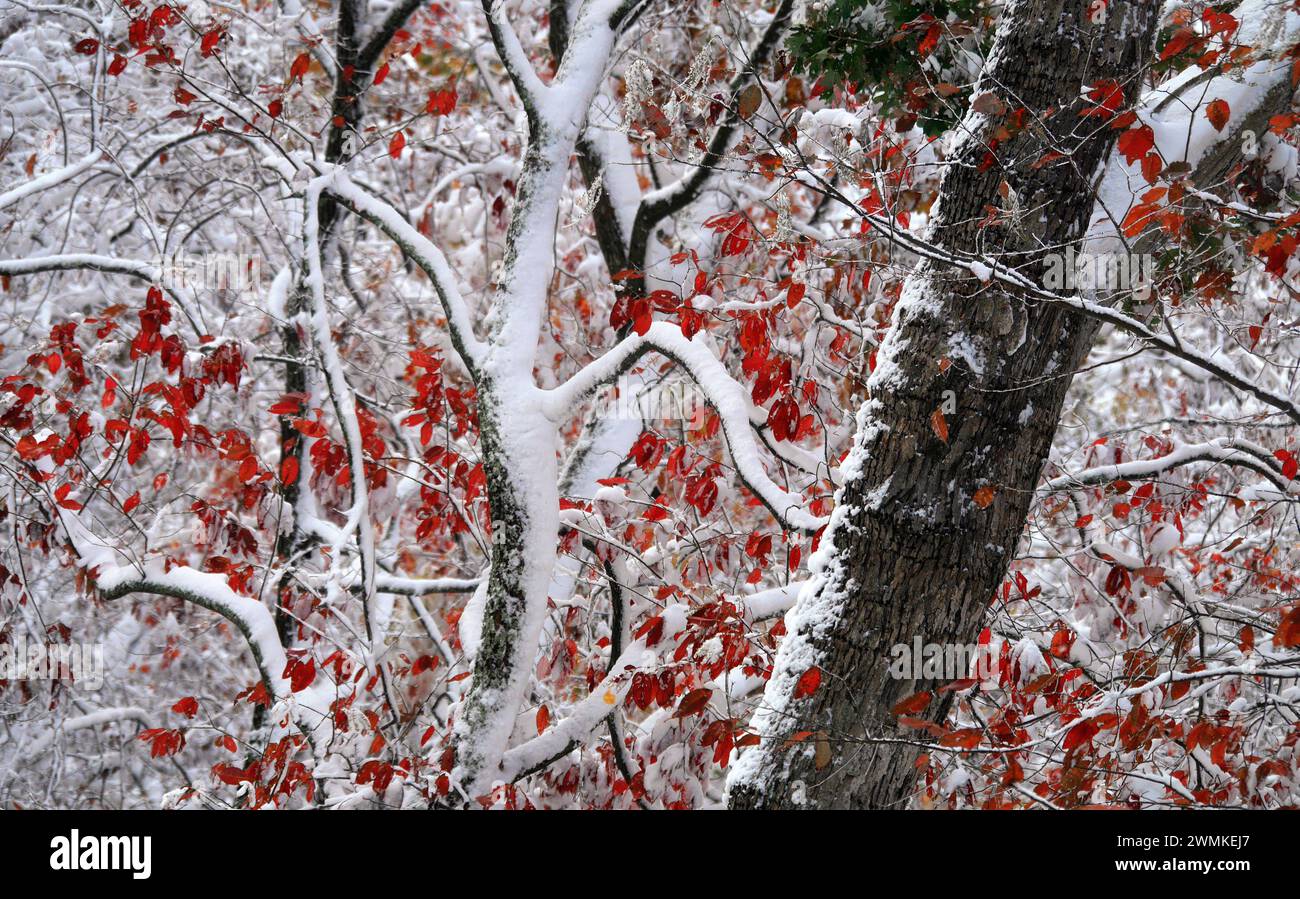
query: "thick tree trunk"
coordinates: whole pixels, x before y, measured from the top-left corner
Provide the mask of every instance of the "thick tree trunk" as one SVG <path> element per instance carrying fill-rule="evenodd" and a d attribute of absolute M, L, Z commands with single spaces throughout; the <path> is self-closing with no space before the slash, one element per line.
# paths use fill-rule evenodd
<path fill-rule="evenodd" d="M 976 642 L 986 611 L 1014 553 L 1073 373 L 1088 353 L 1098 324 L 1061 307 L 1026 302 L 964 270 L 924 264 L 908 279 L 873 374 L 833 523 L 824 537 L 819 575 L 787 620 L 789 629 L 755 723 L 763 742 L 737 761 L 729 787 L 732 807 L 900 807 L 908 801 L 918 752 L 891 712 L 900 699 L 942 685 L 939 679 L 896 679 L 890 676 L 891 646 L 914 643 L 969 644 Z M 1016 0 L 1006 9 L 959 148 L 945 174 L 929 239 L 943 248 L 994 258 L 1041 280 L 1046 256 L 1079 243 L 1095 201 L 1089 182 L 1107 158 L 1116 134 L 1105 116 L 1080 114 L 1098 104 L 1081 96 L 1088 87 L 1115 81 L 1131 102 L 1152 47 L 1158 3 L 1112 1 L 1105 15 L 1089 21 L 1089 4 L 1073 0 Z M 822 669 L 820 687 L 800 697 L 799 680 L 812 666 Z M 933 699 L 920 717 L 941 718 L 951 693 Z M 995 223 L 988 223 L 990 208 L 1002 210 Z M 801 730 L 813 736 L 790 741 Z"/>

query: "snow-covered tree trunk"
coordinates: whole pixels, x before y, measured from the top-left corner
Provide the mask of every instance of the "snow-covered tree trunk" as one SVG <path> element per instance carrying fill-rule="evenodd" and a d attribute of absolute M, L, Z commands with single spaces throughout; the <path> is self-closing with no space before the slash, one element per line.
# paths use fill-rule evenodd
<path fill-rule="evenodd" d="M 763 742 L 739 760 L 729 780 L 732 807 L 898 807 L 908 800 L 918 748 L 892 712 L 899 701 L 924 690 L 935 694 L 914 715 L 943 717 L 951 693 L 937 694 L 941 679 L 897 679 L 889 672 L 893 645 L 975 643 L 991 598 L 1012 559 L 1072 375 L 1088 353 L 1099 323 L 1059 305 L 1028 301 L 993 282 L 979 265 L 963 270 L 927 261 L 908 279 L 868 388 L 831 526 L 823 537 L 819 572 L 787 619 L 789 635 L 780 648 L 755 726 Z M 945 177 L 928 240 L 941 249 L 994 258 L 1041 282 L 1045 257 L 1077 244 L 1086 231 L 1094 201 L 1092 179 L 1106 161 L 1116 134 L 1106 119 L 1134 98 L 1152 50 L 1158 3 L 1118 3 L 1092 18 L 1086 3 L 1037 1 L 1009 4 Z"/>

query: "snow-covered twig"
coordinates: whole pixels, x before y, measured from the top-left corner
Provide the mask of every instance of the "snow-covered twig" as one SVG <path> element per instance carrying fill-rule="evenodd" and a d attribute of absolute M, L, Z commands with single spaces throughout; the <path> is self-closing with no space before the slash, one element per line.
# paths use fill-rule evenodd
<path fill-rule="evenodd" d="M 814 533 L 826 524 L 827 519 L 806 512 L 806 501 L 776 484 L 764 470 L 752 429 L 748 395 L 702 340 L 687 339 L 676 324 L 655 321 L 644 335 L 632 334 L 558 387 L 546 393 L 546 414 L 555 421 L 560 421 L 584 398 L 625 370 L 647 351 L 654 350 L 674 360 L 686 370 L 718 413 L 726 441 L 740 478 L 782 524 L 791 529 Z"/>

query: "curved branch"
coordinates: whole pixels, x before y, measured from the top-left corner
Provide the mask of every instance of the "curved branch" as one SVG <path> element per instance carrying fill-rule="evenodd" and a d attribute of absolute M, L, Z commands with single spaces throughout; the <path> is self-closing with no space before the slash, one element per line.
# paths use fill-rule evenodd
<path fill-rule="evenodd" d="M 1140 460 L 1097 466 L 1075 474 L 1062 476 L 1047 482 L 1042 488 L 1048 492 L 1057 492 L 1079 487 L 1095 486 L 1117 480 L 1146 479 L 1184 465 L 1205 461 L 1221 462 L 1248 468 L 1263 475 L 1284 494 L 1293 493 L 1292 486 L 1282 473 L 1276 461 L 1260 447 L 1238 438 L 1223 437 L 1204 443 L 1183 445 L 1156 459 Z"/>
<path fill-rule="evenodd" d="M 785 527 L 815 534 L 829 519 L 812 515 L 805 510 L 805 499 L 778 486 L 764 471 L 751 425 L 748 395 L 715 355 L 700 341 L 688 340 L 675 324 L 655 321 L 644 335 L 631 335 L 558 387 L 544 393 L 544 411 L 554 421 L 559 421 L 591 393 L 629 368 L 641 355 L 652 349 L 673 360 L 686 370 L 718 413 L 730 453 L 742 482 Z"/>
<path fill-rule="evenodd" d="M 322 190 L 331 194 L 351 210 L 376 226 L 398 245 L 429 277 L 447 318 L 451 340 L 467 370 L 474 373 L 486 349 L 474 333 L 468 309 L 459 289 L 456 278 L 442 252 L 418 231 L 393 207 L 360 188 L 338 169 L 316 180 Z"/>
<path fill-rule="evenodd" d="M 207 330 L 201 326 L 202 318 L 192 309 L 188 300 L 184 300 L 175 290 L 160 283 L 161 274 L 157 266 L 137 261 L 94 254 L 62 254 L 32 257 L 26 259 L 0 260 L 0 276 L 20 276 L 59 271 L 91 270 L 109 274 L 125 275 L 157 285 L 177 303 L 196 334 L 203 335 Z"/>

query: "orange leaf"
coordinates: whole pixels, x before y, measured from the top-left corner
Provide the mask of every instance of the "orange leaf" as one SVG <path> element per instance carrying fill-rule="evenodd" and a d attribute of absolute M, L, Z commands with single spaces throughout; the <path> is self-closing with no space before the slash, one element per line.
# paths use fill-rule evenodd
<path fill-rule="evenodd" d="M 949 438 L 948 426 L 941 408 L 936 408 L 930 418 L 930 422 L 932 429 L 938 438 L 946 444 Z"/>
<path fill-rule="evenodd" d="M 783 749 L 788 748 L 801 742 L 811 736 L 812 736 L 813 731 L 800 731 L 792 735 L 783 745 Z"/>
<path fill-rule="evenodd" d="M 1295 606 L 1282 620 L 1274 636 L 1273 641 L 1274 646 L 1278 648 L 1288 648 L 1300 646 L 1300 606 Z"/>
<path fill-rule="evenodd" d="M 1216 99 L 1210 103 L 1206 110 L 1206 116 L 1216 130 L 1221 131 L 1227 124 L 1230 117 L 1230 108 L 1228 103 L 1221 99 Z"/>
<path fill-rule="evenodd" d="M 1140 127 L 1131 129 L 1120 135 L 1116 146 L 1125 158 L 1127 164 L 1131 165 L 1144 157 L 1154 146 L 1154 132 L 1149 126 L 1144 125 Z"/>

